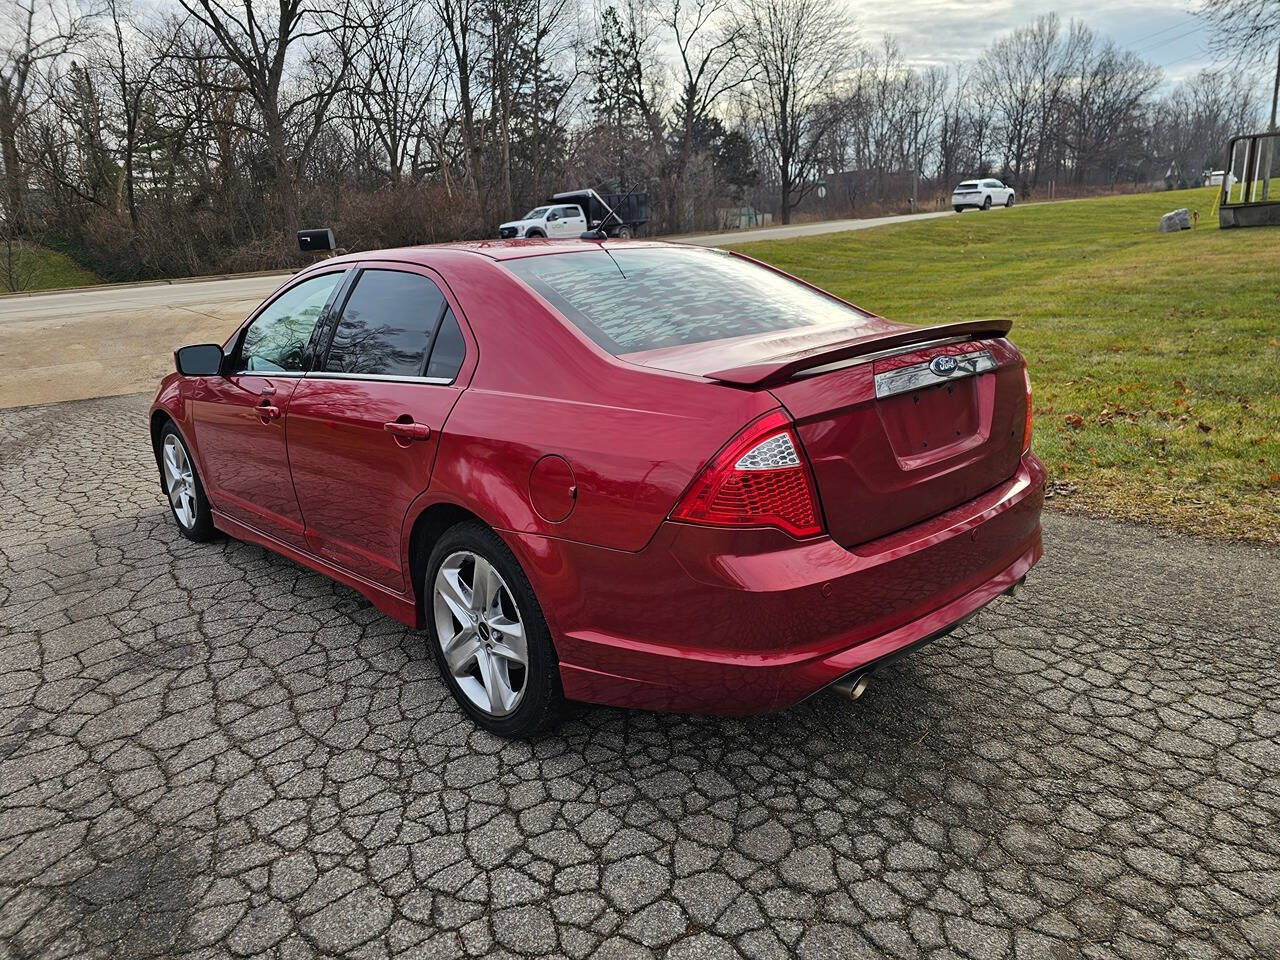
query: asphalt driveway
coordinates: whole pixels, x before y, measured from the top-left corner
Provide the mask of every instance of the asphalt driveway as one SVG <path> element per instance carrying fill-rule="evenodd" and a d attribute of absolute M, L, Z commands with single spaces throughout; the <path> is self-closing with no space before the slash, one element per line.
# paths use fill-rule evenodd
<path fill-rule="evenodd" d="M 455 708 L 417 634 L 378 614 L 357 594 L 258 548 L 228 541 L 198 547 L 174 534 L 146 443 L 144 396 L 0 411 L 0 957 L 318 956 L 817 957 L 1280 957 L 1280 670 L 1280 550 L 1200 543 L 1139 528 L 1057 515 L 1047 518 L 1047 554 L 1023 596 L 883 672 L 857 705 L 824 695 L 776 717 L 728 721 L 581 707 L 554 737 L 512 744 L 475 732 Z"/>

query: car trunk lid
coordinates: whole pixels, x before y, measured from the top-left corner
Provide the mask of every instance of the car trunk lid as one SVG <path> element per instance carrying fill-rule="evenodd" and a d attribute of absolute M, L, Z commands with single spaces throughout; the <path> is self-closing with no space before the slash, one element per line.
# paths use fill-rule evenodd
<path fill-rule="evenodd" d="M 829 534 L 848 548 L 905 528 L 974 498 L 1015 474 L 1021 458 L 1026 399 L 1022 357 L 1006 338 L 1011 322 L 997 319 L 912 328 L 875 318 L 843 337 L 831 331 L 813 332 L 798 342 L 777 339 L 739 341 L 635 354 L 626 359 L 746 388 L 770 390 L 796 421 L 796 431 L 811 463 Z"/>
<path fill-rule="evenodd" d="M 974 498 L 1015 474 L 1021 458 L 1026 398 L 1021 357 L 1011 343 L 1001 338 L 959 341 L 904 351 L 798 378 L 770 388 L 796 420 L 798 434 L 813 467 L 828 531 L 840 544 L 851 547 L 907 527 Z"/>

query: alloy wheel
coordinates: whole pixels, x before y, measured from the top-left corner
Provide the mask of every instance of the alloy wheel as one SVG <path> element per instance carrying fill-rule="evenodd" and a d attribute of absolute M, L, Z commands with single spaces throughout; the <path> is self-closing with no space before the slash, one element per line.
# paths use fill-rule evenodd
<path fill-rule="evenodd" d="M 162 451 L 162 461 L 168 495 L 175 517 L 184 529 L 191 529 L 195 523 L 197 514 L 196 491 L 194 472 L 182 443 L 176 435 L 170 434 L 164 440 Z"/>
<path fill-rule="evenodd" d="M 505 716 L 516 709 L 524 695 L 529 663 L 527 639 L 523 622 L 508 585 L 494 566 L 482 556 L 470 551 L 457 551 L 446 557 L 437 570 L 433 586 L 433 611 L 436 633 L 448 670 L 463 693 L 475 707 L 493 716 Z"/>

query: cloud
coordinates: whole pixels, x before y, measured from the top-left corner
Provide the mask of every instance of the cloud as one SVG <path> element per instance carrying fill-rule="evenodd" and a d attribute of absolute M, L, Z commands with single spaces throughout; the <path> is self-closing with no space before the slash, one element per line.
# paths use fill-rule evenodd
<path fill-rule="evenodd" d="M 1206 49 L 1208 30 L 1204 23 L 1193 15 L 1187 4 L 1173 0 L 1133 1 L 1119 4 L 1096 0 L 1080 0 L 1074 3 L 1056 3 L 1051 0 L 979 0 L 900 0 L 894 3 L 868 3 L 863 0 L 845 0 L 858 23 L 864 42 L 877 42 L 883 34 L 895 36 L 907 60 L 916 66 L 950 66 L 975 59 L 992 40 L 1028 23 L 1040 15 L 1055 12 L 1064 22 L 1079 19 L 1100 34 L 1164 67 L 1172 81 L 1214 64 Z"/>

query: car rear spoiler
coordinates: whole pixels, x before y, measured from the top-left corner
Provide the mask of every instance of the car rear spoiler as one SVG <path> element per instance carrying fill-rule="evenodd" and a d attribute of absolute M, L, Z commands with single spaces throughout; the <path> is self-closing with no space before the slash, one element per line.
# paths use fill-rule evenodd
<path fill-rule="evenodd" d="M 1006 319 L 989 319 L 910 328 L 888 334 L 879 334 L 813 347 L 773 358 L 704 374 L 707 378 L 739 386 L 761 387 L 785 382 L 805 370 L 866 356 L 894 352 L 901 348 L 944 340 L 973 339 L 1007 336 L 1013 321 Z"/>

